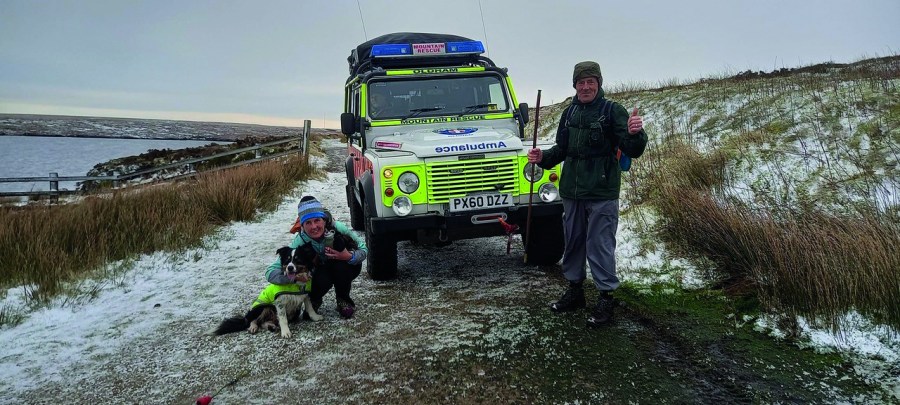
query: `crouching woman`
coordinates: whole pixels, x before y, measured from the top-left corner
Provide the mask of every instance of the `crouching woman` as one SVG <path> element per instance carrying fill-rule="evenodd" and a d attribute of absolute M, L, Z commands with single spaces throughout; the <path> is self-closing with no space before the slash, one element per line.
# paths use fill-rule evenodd
<path fill-rule="evenodd" d="M 340 221 L 334 221 L 318 200 L 311 196 L 306 196 L 300 199 L 297 224 L 291 230 L 296 233 L 289 247 L 301 249 L 306 257 L 310 257 L 313 264 L 312 282 L 310 296 L 314 309 L 318 312 L 324 296 L 334 287 L 335 291 L 337 310 L 343 318 L 351 318 L 355 312 L 355 304 L 350 295 L 352 282 L 359 276 L 362 268 L 362 262 L 367 256 L 366 242 Z M 273 284 L 290 284 L 295 282 L 282 272 L 279 260 L 267 268 L 266 275 L 267 281 Z"/>

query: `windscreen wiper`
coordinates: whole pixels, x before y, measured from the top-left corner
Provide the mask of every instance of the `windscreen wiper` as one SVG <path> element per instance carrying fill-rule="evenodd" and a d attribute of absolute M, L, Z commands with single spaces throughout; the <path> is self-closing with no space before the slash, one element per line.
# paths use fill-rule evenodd
<path fill-rule="evenodd" d="M 477 105 L 473 105 L 464 107 L 465 109 L 462 113 L 458 114 L 458 116 L 462 116 L 476 111 L 477 110 L 490 107 L 490 104 L 475 104 Z"/>
<path fill-rule="evenodd" d="M 422 113 L 425 112 L 429 112 L 436 111 L 444 109 L 444 107 L 439 107 L 435 106 L 437 107 L 430 107 L 411 109 L 409 114 L 400 120 L 406 120 L 413 117 L 417 116 Z"/>

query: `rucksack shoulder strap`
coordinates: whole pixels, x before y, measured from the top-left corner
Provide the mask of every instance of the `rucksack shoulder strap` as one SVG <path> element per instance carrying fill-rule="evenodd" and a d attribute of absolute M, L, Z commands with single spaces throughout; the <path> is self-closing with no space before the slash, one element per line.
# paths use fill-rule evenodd
<path fill-rule="evenodd" d="M 605 120 L 609 121 L 612 119 L 611 115 L 612 109 L 615 103 L 604 98 L 603 100 L 603 104 L 601 107 L 601 113 L 605 118 Z"/>
<path fill-rule="evenodd" d="M 563 126 L 567 127 L 569 126 L 569 122 L 571 118 L 574 113 L 574 104 L 570 104 L 566 109 L 563 114 L 565 118 L 565 125 Z"/>

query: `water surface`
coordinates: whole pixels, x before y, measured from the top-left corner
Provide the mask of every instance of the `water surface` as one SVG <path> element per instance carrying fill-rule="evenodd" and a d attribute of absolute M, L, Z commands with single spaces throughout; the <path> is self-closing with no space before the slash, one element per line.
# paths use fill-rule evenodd
<path fill-rule="evenodd" d="M 72 176 L 85 176 L 96 164 L 117 158 L 138 155 L 152 149 L 180 149 L 224 142 L 172 140 L 92 138 L 24 136 L 0 136 L 0 178 L 15 177 L 46 177 L 53 171 L 61 177 Z M 23 183 L 16 183 L 0 183 L 0 191 L 49 190 L 49 182 Z M 75 182 L 60 182 L 59 189 L 75 189 Z"/>

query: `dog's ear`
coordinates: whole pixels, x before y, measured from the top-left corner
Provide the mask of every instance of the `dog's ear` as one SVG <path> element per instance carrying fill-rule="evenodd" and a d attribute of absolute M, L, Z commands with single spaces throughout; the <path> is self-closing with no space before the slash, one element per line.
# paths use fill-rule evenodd
<path fill-rule="evenodd" d="M 288 246 L 283 246 L 276 251 L 280 258 L 281 264 L 283 266 L 290 262 L 291 258 L 291 253 L 292 249 Z"/>
<path fill-rule="evenodd" d="M 348 235 L 338 233 L 335 239 L 335 246 L 339 238 L 345 249 L 351 250 L 355 250 L 359 248 L 358 244 L 356 242 L 353 238 Z M 342 248 L 337 250 L 343 250 Z"/>
<path fill-rule="evenodd" d="M 300 246 L 296 249 L 294 254 L 297 260 L 302 264 L 309 268 L 313 267 L 318 254 L 313 247 L 311 243 L 307 243 Z"/>
<path fill-rule="evenodd" d="M 335 236 L 333 240 L 332 247 L 334 250 L 339 252 L 345 250 L 347 246 L 345 239 L 342 234 L 336 232 Z"/>
<path fill-rule="evenodd" d="M 329 210 L 325 209 L 324 208 L 325 220 L 325 225 L 326 229 L 333 229 L 333 217 Z"/>

